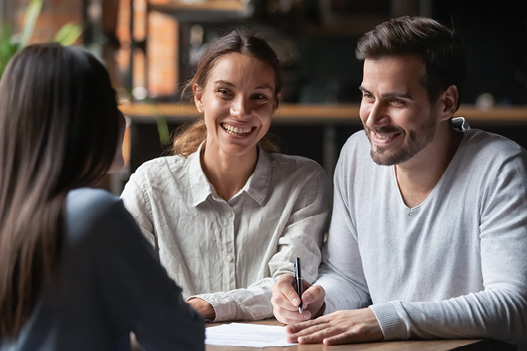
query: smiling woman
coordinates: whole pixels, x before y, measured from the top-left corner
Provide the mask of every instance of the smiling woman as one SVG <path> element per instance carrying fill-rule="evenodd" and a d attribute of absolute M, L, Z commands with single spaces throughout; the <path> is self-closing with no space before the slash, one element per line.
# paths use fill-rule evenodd
<path fill-rule="evenodd" d="M 194 77 L 187 85 L 186 92 L 192 92 L 192 98 L 202 118 L 175 138 L 172 156 L 155 159 L 144 164 L 131 177 L 122 194 L 125 205 L 141 226 L 144 234 L 156 249 L 170 276 L 181 284 L 188 302 L 209 320 L 256 320 L 272 316 L 270 287 L 282 273 L 292 273 L 294 258 L 302 257 L 304 276 L 309 282 L 316 278 L 321 257 L 320 248 L 330 209 L 326 174 L 320 165 L 306 158 L 279 154 L 275 146 L 265 140 L 274 113 L 278 106 L 282 90 L 280 63 L 275 53 L 264 40 L 245 32 L 235 31 L 212 42 L 198 66 Z"/>
<path fill-rule="evenodd" d="M 252 97 L 253 101 L 263 97 L 275 104 L 269 116 L 270 118 L 278 106 L 282 91 L 282 77 L 280 63 L 275 53 L 264 40 L 240 31 L 234 31 L 228 35 L 211 42 L 209 48 L 204 54 L 197 68 L 194 76 L 186 86 L 185 92 L 192 92 L 191 98 L 196 104 L 197 109 L 200 113 L 204 112 L 204 106 L 200 100 L 202 92 L 209 80 L 213 85 L 217 95 L 226 98 L 231 95 L 233 82 L 230 82 L 230 75 L 224 74 L 229 80 L 220 80 L 209 79 L 211 71 L 221 73 L 216 61 L 220 60 L 222 66 L 230 66 L 232 71 L 238 70 L 236 59 L 248 63 L 244 67 L 256 74 L 262 66 L 265 71 L 254 82 L 241 71 L 237 72 L 239 79 L 249 81 L 260 89 L 267 88 L 266 94 L 256 94 Z M 196 151 L 207 135 L 205 121 L 202 119 L 186 129 L 174 139 L 173 150 L 174 154 L 186 156 Z M 264 136 L 261 139 L 260 143 L 264 150 L 271 152 L 277 152 L 278 148 Z M 258 79 L 263 79 L 262 86 L 258 86 Z M 223 83 L 223 86 L 217 85 Z"/>

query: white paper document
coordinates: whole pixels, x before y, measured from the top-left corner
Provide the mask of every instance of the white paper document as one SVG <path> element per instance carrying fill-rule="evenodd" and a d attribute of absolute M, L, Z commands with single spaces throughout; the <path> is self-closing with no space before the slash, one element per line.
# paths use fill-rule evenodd
<path fill-rule="evenodd" d="M 291 346 L 296 344 L 287 342 L 285 327 L 281 326 L 262 325 L 258 324 L 236 323 L 230 323 L 206 328 L 206 335 L 205 344 L 211 345 L 232 346 L 262 347 L 273 346 Z"/>

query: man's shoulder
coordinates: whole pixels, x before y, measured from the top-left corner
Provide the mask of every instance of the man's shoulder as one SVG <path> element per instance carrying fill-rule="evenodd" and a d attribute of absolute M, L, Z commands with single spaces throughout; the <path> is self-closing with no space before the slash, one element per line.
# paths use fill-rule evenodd
<path fill-rule="evenodd" d="M 361 149 L 366 149 L 368 150 L 368 152 L 371 147 L 371 145 L 366 134 L 363 129 L 354 133 L 350 136 L 348 138 L 344 144 L 342 148 L 342 152 L 349 152 L 353 150 L 354 151 Z"/>
<path fill-rule="evenodd" d="M 472 129 L 467 131 L 465 136 L 466 140 L 464 144 L 466 149 L 470 152 L 473 157 L 481 156 L 487 158 L 491 155 L 498 157 L 509 157 L 512 155 L 525 154 L 525 150 L 516 142 L 508 138 L 501 135 L 478 129 Z"/>
<path fill-rule="evenodd" d="M 347 163 L 351 165 L 350 162 L 354 164 L 356 162 L 364 162 L 373 164 L 370 155 L 371 145 L 366 134 L 364 130 L 360 130 L 351 135 L 346 141 L 342 147 L 340 153 L 339 160 L 341 163 L 345 161 Z"/>

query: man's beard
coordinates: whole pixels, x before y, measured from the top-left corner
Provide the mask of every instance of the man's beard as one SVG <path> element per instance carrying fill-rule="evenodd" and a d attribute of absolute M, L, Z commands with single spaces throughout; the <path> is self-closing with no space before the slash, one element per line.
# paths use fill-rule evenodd
<path fill-rule="evenodd" d="M 407 135 L 402 129 L 382 128 L 375 129 L 375 132 L 382 133 L 388 133 L 399 132 L 404 134 L 403 137 L 407 137 L 407 143 L 400 148 L 389 153 L 390 147 L 373 146 L 370 135 L 373 131 L 365 126 L 364 127 L 369 140 L 372 145 L 370 154 L 374 162 L 380 165 L 390 166 L 406 162 L 428 146 L 433 139 L 436 129 L 436 125 L 431 117 L 423 127 L 418 131 L 410 130 Z"/>

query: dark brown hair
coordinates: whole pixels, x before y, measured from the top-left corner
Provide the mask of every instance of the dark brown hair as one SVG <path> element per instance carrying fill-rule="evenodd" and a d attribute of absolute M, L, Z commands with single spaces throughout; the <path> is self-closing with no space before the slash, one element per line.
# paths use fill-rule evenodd
<path fill-rule="evenodd" d="M 0 338 L 16 337 L 32 312 L 44 282 L 53 282 L 59 265 L 64 234 L 64 222 L 63 213 L 67 192 L 72 189 L 95 184 L 107 171 L 113 160 L 118 140 L 118 113 L 116 96 L 105 68 L 96 58 L 78 48 L 64 47 L 59 44 L 34 44 L 25 48 L 10 61 L 0 81 L 0 321 Z"/>
<path fill-rule="evenodd" d="M 266 41 L 246 31 L 239 30 L 235 30 L 226 35 L 215 39 L 210 44 L 202 57 L 197 67 L 193 78 L 186 85 L 182 95 L 188 95 L 190 99 L 193 99 L 192 92 L 192 86 L 196 84 L 201 87 L 205 87 L 209 73 L 218 59 L 223 56 L 230 53 L 240 53 L 257 59 L 271 66 L 275 75 L 274 97 L 278 107 L 280 94 L 282 91 L 282 74 L 279 60 L 276 54 Z M 206 137 L 206 129 L 203 117 L 193 124 L 183 127 L 174 138 L 172 149 L 173 154 L 187 156 L 196 151 Z M 266 152 L 277 152 L 278 148 L 275 144 L 271 142 L 266 135 L 259 143 Z"/>
<path fill-rule="evenodd" d="M 447 27 L 430 18 L 403 16 L 382 23 L 359 39 L 356 51 L 356 57 L 361 60 L 403 55 L 418 55 L 425 64 L 425 75 L 421 81 L 429 95 L 429 99 L 433 101 L 450 86 L 455 85 L 459 92 L 458 107 L 467 75 L 467 61 L 466 52 L 460 38 L 454 30 Z"/>

